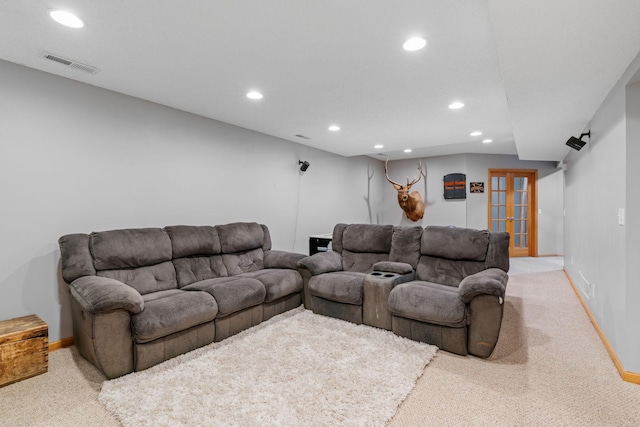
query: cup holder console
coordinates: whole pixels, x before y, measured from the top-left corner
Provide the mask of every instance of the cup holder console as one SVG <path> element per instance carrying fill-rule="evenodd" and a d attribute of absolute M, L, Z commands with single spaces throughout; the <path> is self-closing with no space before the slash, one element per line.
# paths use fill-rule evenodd
<path fill-rule="evenodd" d="M 376 272 L 369 273 L 374 276 L 379 276 L 387 278 L 395 277 L 397 275 L 393 273 L 385 273 L 374 271 Z"/>

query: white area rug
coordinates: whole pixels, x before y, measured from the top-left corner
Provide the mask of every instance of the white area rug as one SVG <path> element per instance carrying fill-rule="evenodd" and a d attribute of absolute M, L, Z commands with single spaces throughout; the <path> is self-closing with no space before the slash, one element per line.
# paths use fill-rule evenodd
<path fill-rule="evenodd" d="M 399 337 L 391 332 L 317 315 L 300 307 L 227 339 L 170 360 L 147 370 L 104 382 L 98 400 L 126 426 L 171 426 L 182 425 L 231 426 L 318 426 L 339 425 L 367 426 L 384 425 L 395 413 L 398 406 L 410 392 L 426 366 L 437 351 L 437 347 Z"/>

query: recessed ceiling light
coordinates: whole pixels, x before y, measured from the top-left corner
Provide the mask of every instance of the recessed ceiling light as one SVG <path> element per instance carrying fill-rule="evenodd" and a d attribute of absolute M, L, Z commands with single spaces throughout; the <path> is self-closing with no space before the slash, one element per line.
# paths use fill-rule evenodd
<path fill-rule="evenodd" d="M 246 96 L 249 98 L 254 100 L 258 100 L 263 98 L 263 95 L 259 92 L 255 91 L 251 91 L 246 94 Z"/>
<path fill-rule="evenodd" d="M 68 27 L 75 28 L 81 28 L 85 26 L 84 22 L 80 18 L 73 14 L 69 12 L 60 10 L 53 10 L 49 12 L 50 17 L 59 23 Z"/>
<path fill-rule="evenodd" d="M 459 109 L 463 107 L 464 107 L 464 103 L 457 101 L 452 103 L 447 107 L 450 109 Z"/>
<path fill-rule="evenodd" d="M 404 151 L 405 153 L 409 153 L 412 152 L 412 149 L 405 149 Z"/>
<path fill-rule="evenodd" d="M 336 132 L 334 131 L 339 131 L 341 129 L 340 126 L 336 125 L 332 125 L 327 128 L 331 131 Z"/>
<path fill-rule="evenodd" d="M 427 40 L 423 38 L 419 37 L 415 37 L 407 40 L 403 43 L 403 48 L 408 51 L 416 51 L 421 49 L 425 47 L 427 43 Z"/>
<path fill-rule="evenodd" d="M 382 144 L 378 144 L 373 147 L 376 149 L 382 149 L 384 146 Z"/>
<path fill-rule="evenodd" d="M 489 143 L 493 142 L 493 140 L 491 139 L 485 139 L 481 141 L 486 144 Z"/>
<path fill-rule="evenodd" d="M 471 136 L 473 137 L 482 135 L 482 132 L 480 131 L 474 131 L 470 133 L 470 137 Z"/>

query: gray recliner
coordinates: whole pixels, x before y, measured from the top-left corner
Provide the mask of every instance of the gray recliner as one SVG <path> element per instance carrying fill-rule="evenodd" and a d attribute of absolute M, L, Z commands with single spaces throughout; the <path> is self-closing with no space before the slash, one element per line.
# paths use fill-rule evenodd
<path fill-rule="evenodd" d="M 508 277 L 509 261 L 508 250 L 510 236 L 506 233 L 489 233 L 488 231 L 449 227 L 427 226 L 422 235 L 420 247 L 420 258 L 416 272 L 416 279 L 396 286 L 390 293 L 388 301 L 389 310 L 392 315 L 392 329 L 396 334 L 419 341 L 431 343 L 447 351 L 463 355 L 472 354 L 481 357 L 488 357 L 495 347 L 501 326 L 505 293 Z"/>
<path fill-rule="evenodd" d="M 422 227 L 395 227 L 391 225 L 345 224 L 338 224 L 334 227 L 332 241 L 332 251 L 319 253 L 298 261 L 298 267 L 304 281 L 304 299 L 305 307 L 317 313 L 349 321 L 358 324 L 363 323 L 364 285 L 366 276 L 373 271 L 376 264 L 380 262 L 396 261 L 405 264 L 404 272 L 395 277 L 396 284 L 414 278 L 413 269 L 417 266 L 419 237 L 422 231 Z M 414 246 L 406 245 L 413 240 Z"/>

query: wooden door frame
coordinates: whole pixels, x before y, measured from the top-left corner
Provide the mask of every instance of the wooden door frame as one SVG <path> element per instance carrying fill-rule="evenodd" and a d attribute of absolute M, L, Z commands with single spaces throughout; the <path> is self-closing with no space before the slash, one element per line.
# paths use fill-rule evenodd
<path fill-rule="evenodd" d="M 524 173 L 532 175 L 532 179 L 529 180 L 527 188 L 530 200 L 529 207 L 529 243 L 528 241 L 529 256 L 534 257 L 538 257 L 538 219 L 537 196 L 537 179 L 538 171 L 535 169 L 516 169 L 492 168 L 488 170 L 488 178 L 487 213 L 488 229 L 492 230 L 491 214 L 492 200 L 491 202 L 492 186 L 492 176 L 495 172 L 496 174 L 517 173 Z"/>

